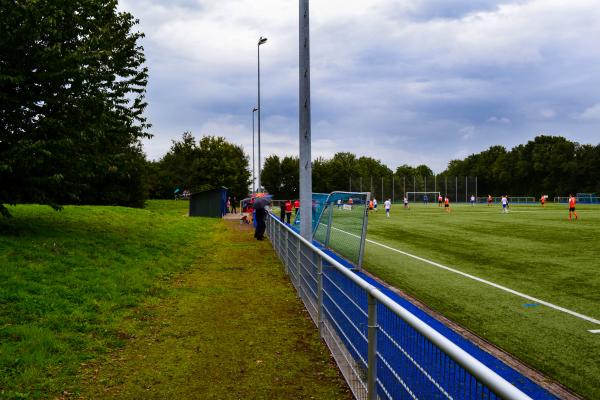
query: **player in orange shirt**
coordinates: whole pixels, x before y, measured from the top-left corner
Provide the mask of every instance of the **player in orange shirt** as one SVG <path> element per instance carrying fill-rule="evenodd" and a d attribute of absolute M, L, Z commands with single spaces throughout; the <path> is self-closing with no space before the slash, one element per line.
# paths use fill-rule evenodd
<path fill-rule="evenodd" d="M 572 220 L 572 213 L 577 221 L 578 217 L 577 214 L 575 210 L 576 202 L 576 198 L 571 194 L 570 193 L 569 200 L 569 220 Z"/>
<path fill-rule="evenodd" d="M 450 204 L 449 197 L 446 196 L 444 202 L 444 207 L 446 212 L 451 212 L 450 208 Z"/>

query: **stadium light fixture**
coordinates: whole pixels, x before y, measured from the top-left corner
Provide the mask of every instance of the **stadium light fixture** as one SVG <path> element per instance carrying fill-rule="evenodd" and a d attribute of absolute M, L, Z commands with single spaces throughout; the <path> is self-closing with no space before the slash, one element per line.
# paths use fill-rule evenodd
<path fill-rule="evenodd" d="M 261 188 L 261 128 L 261 112 L 260 89 L 260 46 L 267 42 L 267 38 L 263 38 L 262 35 L 259 39 L 257 46 L 258 52 L 258 107 L 257 105 L 258 111 L 258 191 L 262 191 Z"/>

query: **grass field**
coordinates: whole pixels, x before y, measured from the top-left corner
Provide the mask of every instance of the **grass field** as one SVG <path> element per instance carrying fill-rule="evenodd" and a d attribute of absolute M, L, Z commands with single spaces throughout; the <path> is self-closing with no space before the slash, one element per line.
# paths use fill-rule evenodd
<path fill-rule="evenodd" d="M 219 220 L 187 217 L 187 202 L 151 201 L 144 210 L 115 207 L 67 207 L 59 213 L 46 206 L 11 206 L 12 220 L 0 220 L 0 399 L 45 398 L 265 398 L 276 389 L 290 398 L 347 398 L 347 389 L 328 355 L 268 244 L 253 242 L 251 232 L 238 232 Z"/>
<path fill-rule="evenodd" d="M 588 331 L 600 329 L 599 325 L 394 251 L 374 243 L 379 243 L 475 276 L 600 321 L 600 206 L 578 206 L 579 221 L 568 221 L 565 205 L 549 205 L 543 209 L 539 206 L 512 205 L 509 214 L 501 214 L 499 206 L 489 207 L 485 205 L 454 205 L 450 214 L 435 205 L 412 205 L 408 211 L 400 205 L 393 205 L 391 218 L 386 218 L 384 210 L 370 212 L 365 260 L 365 268 L 385 281 L 415 297 L 434 309 L 563 384 L 579 394 L 591 399 L 600 398 L 600 335 Z M 333 226 L 345 231 L 343 211 L 337 211 Z"/>

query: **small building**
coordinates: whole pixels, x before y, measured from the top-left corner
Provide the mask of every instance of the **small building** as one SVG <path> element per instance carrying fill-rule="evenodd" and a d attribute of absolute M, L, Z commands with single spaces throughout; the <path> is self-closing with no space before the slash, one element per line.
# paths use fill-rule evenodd
<path fill-rule="evenodd" d="M 191 194 L 189 202 L 189 216 L 199 216 L 219 218 L 223 217 L 227 211 L 226 207 L 228 195 L 228 189 L 224 187 L 221 188 L 208 190 Z"/>

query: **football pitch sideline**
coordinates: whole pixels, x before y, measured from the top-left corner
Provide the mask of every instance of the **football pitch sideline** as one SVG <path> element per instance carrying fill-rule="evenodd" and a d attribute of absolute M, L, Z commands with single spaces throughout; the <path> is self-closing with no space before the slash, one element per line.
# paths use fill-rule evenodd
<path fill-rule="evenodd" d="M 503 214 L 499 205 L 454 205 L 449 214 L 435 204 L 413 205 L 408 210 L 397 204 L 392 207 L 391 217 L 387 219 L 383 209 L 370 213 L 364 266 L 366 270 L 421 301 L 435 310 L 587 398 L 600 398 L 600 268 L 598 262 L 600 255 L 600 206 L 577 206 L 578 220 L 569 221 L 566 205 L 511 205 L 509 213 Z M 352 226 L 345 226 L 344 211 L 336 210 L 334 230 L 352 232 Z M 342 240 L 343 234 L 334 236 Z"/>

